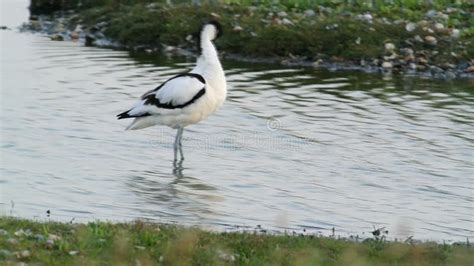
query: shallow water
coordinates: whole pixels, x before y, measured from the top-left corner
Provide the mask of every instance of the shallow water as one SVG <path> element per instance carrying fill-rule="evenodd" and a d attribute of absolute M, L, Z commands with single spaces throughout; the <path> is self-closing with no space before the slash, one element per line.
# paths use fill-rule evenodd
<path fill-rule="evenodd" d="M 1 32 L 1 143 L 0 212 L 27 218 L 85 221 L 100 219 L 123 221 L 139 218 L 219 229 L 252 228 L 258 226 L 276 231 L 292 230 L 329 235 L 333 227 L 340 236 L 369 236 L 374 227 L 387 227 L 390 239 L 412 236 L 417 239 L 443 241 L 463 241 L 474 236 L 474 210 L 473 199 L 474 177 L 474 93 L 472 80 L 443 81 L 408 77 L 404 78 L 354 72 L 332 72 L 224 62 L 230 88 L 227 101 L 221 110 L 204 122 L 186 129 L 184 135 L 184 153 L 186 158 L 180 170 L 172 166 L 174 130 L 160 127 L 128 132 L 123 130 L 128 121 L 116 121 L 115 115 L 129 107 L 139 95 L 175 74 L 192 68 L 193 60 L 157 58 L 104 49 L 86 47 L 70 42 L 54 42 L 42 36 L 9 30 Z M 27 20 L 23 2 L 8 0 L 2 6 L 2 24 L 12 26 Z M 46 210 L 51 210 L 51 217 L 46 218 Z"/>

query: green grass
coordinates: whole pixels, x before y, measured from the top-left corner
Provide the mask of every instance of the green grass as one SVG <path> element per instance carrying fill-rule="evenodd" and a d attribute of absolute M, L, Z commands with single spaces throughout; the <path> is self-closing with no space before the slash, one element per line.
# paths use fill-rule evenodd
<path fill-rule="evenodd" d="M 282 235 L 269 235 L 253 233 L 218 233 L 172 225 L 166 225 L 140 222 L 114 224 L 106 222 L 95 222 L 87 224 L 76 224 L 49 222 L 41 222 L 0 216 L 0 229 L 5 230 L 0 236 L 0 264 L 14 265 L 15 262 L 38 263 L 49 265 L 221 265 L 229 264 L 250 265 L 471 265 L 474 260 L 474 248 L 468 244 L 450 245 L 431 243 L 410 244 L 406 243 L 388 242 L 382 239 L 371 239 L 360 242 L 356 242 L 325 237 Z M 16 255 L 26 250 L 30 252 L 27 256 Z M 14 238 L 18 243 L 11 243 Z"/>
<path fill-rule="evenodd" d="M 287 1 L 245 1 L 237 0 L 223 1 L 218 4 L 211 4 L 205 0 L 201 6 L 193 6 L 187 1 L 171 1 L 174 5 L 167 5 L 163 1 L 141 0 L 82 0 L 79 6 L 77 0 L 68 1 L 56 0 L 32 0 L 31 9 L 33 13 L 48 13 L 48 10 L 66 10 L 73 9 L 77 16 L 70 20 L 68 26 L 72 31 L 78 23 L 90 29 L 98 23 L 107 23 L 102 30 L 107 37 L 120 43 L 124 48 L 133 49 L 139 47 L 146 49 L 161 50 L 162 45 L 170 45 L 190 49 L 195 48 L 195 42 L 186 40 L 187 35 L 195 33 L 202 22 L 212 18 L 211 13 L 218 14 L 226 32 L 217 42 L 220 51 L 250 57 L 297 57 L 304 60 L 331 59 L 358 62 L 362 59 L 370 61 L 374 59 L 382 60 L 385 55 L 384 43 L 391 42 L 396 45 L 398 54 L 400 48 L 409 47 L 416 52 L 422 52 L 430 64 L 436 64 L 465 62 L 474 56 L 474 21 L 472 17 L 473 4 L 462 1 L 433 1 L 431 5 L 424 1 L 391 1 L 303 1 L 299 0 Z M 455 27 L 462 30 L 460 39 L 454 40 L 449 37 L 449 30 L 431 33 L 419 27 L 413 32 L 405 31 L 405 23 L 396 24 L 392 21 L 402 18 L 406 21 L 418 21 L 425 18 L 425 13 L 432 8 L 443 10 L 448 6 L 459 8 L 451 12 L 447 20 L 435 19 L 428 21 L 428 27 L 433 27 L 435 22 L 441 22 L 447 27 Z M 277 12 L 285 11 L 294 25 L 282 25 L 274 22 Z M 432 46 L 414 41 L 417 35 L 422 38 L 430 35 L 437 38 L 439 44 Z M 372 23 L 358 19 L 356 15 L 370 10 L 374 18 Z M 302 12 L 308 8 L 315 10 L 317 15 L 313 17 L 305 17 Z M 318 5 L 323 4 L 333 8 L 329 13 Z M 238 25 L 244 29 L 238 32 L 232 30 Z M 382 21 L 382 16 L 393 22 L 389 24 Z M 157 4 L 153 9 L 147 6 L 152 2 Z M 350 16 L 342 16 L 348 12 L 352 12 Z M 413 44 L 407 44 L 407 40 Z"/>

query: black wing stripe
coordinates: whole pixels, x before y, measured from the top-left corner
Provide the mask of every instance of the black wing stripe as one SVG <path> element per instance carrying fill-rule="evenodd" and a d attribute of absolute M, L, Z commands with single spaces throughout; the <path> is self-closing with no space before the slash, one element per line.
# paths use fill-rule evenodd
<path fill-rule="evenodd" d="M 147 105 L 154 105 L 158 107 L 158 108 L 169 109 L 177 109 L 186 107 L 190 105 L 200 98 L 205 94 L 205 87 L 203 87 L 193 98 L 186 102 L 182 104 L 176 105 L 171 104 L 173 103 L 162 103 L 156 98 L 154 94 L 145 97 L 144 100 L 145 100 L 144 104 Z"/>
<path fill-rule="evenodd" d="M 202 88 L 194 97 L 184 104 L 174 105 L 170 103 L 160 103 L 158 99 L 154 97 L 154 94 L 148 96 L 144 99 L 146 100 L 144 104 L 154 105 L 158 107 L 158 108 L 167 109 L 177 109 L 184 108 L 192 104 L 197 100 L 202 97 L 205 93 L 205 88 Z M 152 114 L 146 113 L 145 113 L 137 115 L 129 115 L 130 110 L 129 110 L 117 115 L 118 120 L 119 119 L 132 118 L 149 116 Z"/>
<path fill-rule="evenodd" d="M 129 110 L 124 112 L 123 112 L 117 115 L 117 119 L 123 119 L 130 118 L 141 117 L 150 116 L 150 114 L 149 113 L 139 114 L 141 115 L 136 115 L 132 116 L 128 114 L 132 109 Z"/>
<path fill-rule="evenodd" d="M 142 100 L 149 96 L 152 93 L 156 92 L 160 89 L 168 82 L 174 79 L 181 77 L 186 77 L 186 76 L 198 79 L 201 83 L 206 84 L 206 82 L 202 75 L 194 73 L 184 72 L 186 73 L 181 73 L 167 80 L 156 88 L 147 92 L 144 94 L 143 94 L 141 98 Z"/>
<path fill-rule="evenodd" d="M 183 108 L 193 103 L 205 94 L 205 87 L 202 88 L 192 99 L 187 102 L 183 104 L 178 105 L 174 105 L 170 103 L 160 103 L 155 94 L 150 94 L 157 91 L 163 87 L 167 82 L 173 79 L 187 76 L 198 79 L 205 86 L 206 82 L 202 75 L 199 74 L 186 72 L 187 73 L 182 73 L 175 76 L 169 79 L 156 88 L 144 94 L 141 98 L 142 100 L 146 100 L 144 104 L 153 104 L 160 108 L 167 109 L 174 109 Z M 117 118 L 120 119 L 149 116 L 152 114 L 146 113 L 132 116 L 128 113 L 133 109 L 131 109 L 117 115 Z"/>

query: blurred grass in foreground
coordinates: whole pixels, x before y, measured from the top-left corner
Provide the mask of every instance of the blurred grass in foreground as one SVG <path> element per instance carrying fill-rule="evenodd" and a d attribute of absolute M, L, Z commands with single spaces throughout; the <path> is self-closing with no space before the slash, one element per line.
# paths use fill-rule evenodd
<path fill-rule="evenodd" d="M 288 235 L 271 235 L 252 233 L 221 233 L 204 231 L 199 229 L 141 222 L 113 224 L 106 222 L 94 222 L 87 224 L 76 224 L 49 222 L 39 222 L 0 216 L 0 264 L 15 265 L 18 261 L 51 265 L 173 265 L 311 265 L 471 265 L 474 261 L 474 248 L 468 243 L 453 245 L 430 243 L 411 244 L 386 241 L 382 239 L 368 239 L 362 242 L 356 242 L 325 237 Z"/>

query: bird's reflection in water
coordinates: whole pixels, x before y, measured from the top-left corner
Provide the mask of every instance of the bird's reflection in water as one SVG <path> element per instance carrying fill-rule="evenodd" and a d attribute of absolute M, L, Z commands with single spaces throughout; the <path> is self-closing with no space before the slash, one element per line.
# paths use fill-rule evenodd
<path fill-rule="evenodd" d="M 213 209 L 216 203 L 222 201 L 222 197 L 218 195 L 218 190 L 212 186 L 204 183 L 202 180 L 190 176 L 184 173 L 190 170 L 183 167 L 183 160 L 173 162 L 173 168 L 172 173 L 166 172 L 162 169 L 150 170 L 137 174 L 132 175 L 127 185 L 135 193 L 147 203 L 139 205 L 140 210 L 146 218 L 157 219 L 164 222 L 174 222 L 198 224 L 207 224 L 214 223 L 218 215 Z M 145 208 L 140 206 L 148 206 Z"/>

